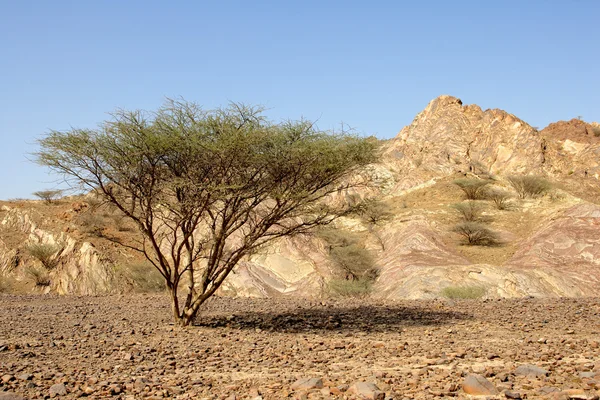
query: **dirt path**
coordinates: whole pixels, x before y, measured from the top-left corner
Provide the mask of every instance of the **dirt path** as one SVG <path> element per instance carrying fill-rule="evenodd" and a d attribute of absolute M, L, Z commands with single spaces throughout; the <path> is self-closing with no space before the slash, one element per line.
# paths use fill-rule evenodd
<path fill-rule="evenodd" d="M 475 373 L 484 377 L 498 390 L 497 398 L 591 398 L 600 393 L 600 299 L 535 299 L 480 301 L 414 301 L 392 302 L 352 301 L 318 303 L 301 300 L 214 299 L 194 327 L 184 330 L 172 327 L 167 298 L 146 295 L 102 297 L 3 296 L 0 301 L 0 399 L 8 398 L 6 391 L 33 399 L 49 397 L 177 398 L 208 399 L 359 398 L 347 388 L 357 381 L 375 383 L 388 399 L 466 397 L 462 386 L 468 374 Z M 292 390 L 291 385 L 301 378 L 321 378 L 324 387 L 307 390 Z M 536 376 L 519 375 L 517 368 L 524 364 L 532 364 L 546 371 Z"/>

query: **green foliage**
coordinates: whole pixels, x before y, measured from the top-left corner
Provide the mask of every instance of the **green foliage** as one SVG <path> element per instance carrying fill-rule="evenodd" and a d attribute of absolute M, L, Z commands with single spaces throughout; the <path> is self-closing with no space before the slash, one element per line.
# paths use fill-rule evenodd
<path fill-rule="evenodd" d="M 499 245 L 501 242 L 498 234 L 483 224 L 478 222 L 470 222 L 463 222 L 458 224 L 453 228 L 453 232 L 457 233 L 463 237 L 467 245 L 492 246 Z"/>
<path fill-rule="evenodd" d="M 44 268 L 51 270 L 55 268 L 58 264 L 59 260 L 56 254 L 61 250 L 60 246 L 52 244 L 36 243 L 31 243 L 26 246 L 27 252 L 33 257 L 40 261 Z"/>
<path fill-rule="evenodd" d="M 480 221 L 482 218 L 482 214 L 484 207 L 482 203 L 475 201 L 470 200 L 470 201 L 459 203 L 453 204 L 452 206 L 459 214 L 464 221 Z"/>
<path fill-rule="evenodd" d="M 516 191 L 521 199 L 528 198 L 526 197 L 534 198 L 543 195 L 552 189 L 552 184 L 542 176 L 530 175 L 518 176 L 514 175 L 507 177 L 507 180 Z"/>
<path fill-rule="evenodd" d="M 45 190 L 41 191 L 37 191 L 33 193 L 32 194 L 37 197 L 44 201 L 47 204 L 52 204 L 54 203 L 62 196 L 63 192 L 62 190 Z"/>
<path fill-rule="evenodd" d="M 476 200 L 481 198 L 485 187 L 492 181 L 488 180 L 485 180 L 474 178 L 464 178 L 462 179 L 458 179 L 452 182 L 456 185 L 464 192 L 467 199 L 470 200 Z"/>
<path fill-rule="evenodd" d="M 478 299 L 482 297 L 486 294 L 486 288 L 479 286 L 450 286 L 443 289 L 440 293 L 442 296 L 451 299 Z"/>
<path fill-rule="evenodd" d="M 357 181 L 355 171 L 374 161 L 378 143 L 346 132 L 335 133 L 318 131 L 313 123 L 304 120 L 275 123 L 265 119 L 260 108 L 234 104 L 225 109 L 205 111 L 195 104 L 183 101 L 169 101 L 156 112 L 118 111 L 97 129 L 74 129 L 64 132 L 52 131 L 39 141 L 38 162 L 63 175 L 71 185 L 95 191 L 104 201 L 112 204 L 138 228 L 145 237 L 135 248 L 146 255 L 165 277 L 171 296 L 174 317 L 182 326 L 191 323 L 203 303 L 214 294 L 239 261 L 272 240 L 309 231 L 317 226 L 326 224 L 347 212 L 347 208 L 333 206 L 325 202 L 328 196 L 363 182 Z M 180 302 L 178 289 L 184 275 L 191 288 Z"/>
<path fill-rule="evenodd" d="M 117 268 L 117 275 L 127 283 L 133 287 L 134 291 L 146 293 L 149 292 L 160 292 L 166 289 L 165 279 L 155 267 L 146 262 L 140 262 L 121 266 Z"/>
<path fill-rule="evenodd" d="M 372 292 L 372 283 L 369 279 L 358 280 L 336 279 L 332 279 L 327 284 L 327 291 L 331 297 L 351 297 L 358 298 L 366 297 Z"/>
<path fill-rule="evenodd" d="M 363 247 L 355 244 L 347 246 L 333 248 L 330 253 L 332 259 L 336 266 L 344 272 L 347 278 L 354 280 L 375 280 L 378 275 L 378 270 L 374 264 L 374 260 L 370 252 Z"/>
<path fill-rule="evenodd" d="M 387 203 L 380 200 L 371 198 L 372 199 L 367 199 L 360 203 L 355 207 L 355 212 L 364 220 L 368 223 L 373 225 L 377 225 L 381 223 L 389 220 L 393 218 L 393 210 L 391 206 Z"/>
<path fill-rule="evenodd" d="M 34 266 L 28 266 L 25 270 L 25 274 L 32 278 L 36 287 L 46 287 L 50 286 L 51 282 L 49 274 L 47 269 Z"/>
<path fill-rule="evenodd" d="M 484 193 L 484 198 L 493 202 L 495 206 L 498 210 L 507 210 L 511 207 L 510 200 L 512 197 L 511 193 L 505 190 L 498 188 L 488 188 Z"/>
<path fill-rule="evenodd" d="M 357 234 L 343 229 L 337 229 L 333 227 L 328 226 L 320 229 L 317 232 L 317 236 L 326 242 L 329 246 L 330 250 L 337 247 L 342 247 L 354 245 L 358 243 L 360 239 Z"/>

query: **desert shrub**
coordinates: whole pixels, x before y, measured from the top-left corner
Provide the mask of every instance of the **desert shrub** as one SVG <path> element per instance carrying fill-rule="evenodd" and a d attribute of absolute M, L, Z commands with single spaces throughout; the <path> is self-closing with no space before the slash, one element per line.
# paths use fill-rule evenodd
<path fill-rule="evenodd" d="M 33 257 L 37 259 L 47 270 L 52 270 L 57 266 L 59 261 L 55 254 L 61 250 L 60 246 L 54 244 L 34 243 L 29 243 L 26 248 L 27 252 Z"/>
<path fill-rule="evenodd" d="M 499 188 L 490 188 L 484 191 L 484 195 L 485 199 L 493 202 L 495 206 L 498 210 L 508 210 L 510 207 L 510 200 L 512 196 L 510 192 Z"/>
<path fill-rule="evenodd" d="M 483 224 L 478 222 L 467 221 L 457 224 L 452 230 L 463 237 L 468 245 L 492 246 L 500 244 L 500 239 L 498 234 Z"/>
<path fill-rule="evenodd" d="M 521 199 L 529 197 L 533 198 L 534 197 L 540 196 L 548 192 L 552 187 L 551 183 L 543 177 L 535 175 L 528 175 L 518 176 L 515 175 L 507 177 L 508 181 L 518 194 Z"/>
<path fill-rule="evenodd" d="M 140 292 L 159 292 L 166 289 L 166 282 L 158 270 L 149 263 L 139 262 L 141 263 L 134 263 L 121 266 L 117 268 L 119 276 L 126 280 L 128 284 L 132 285 L 134 290 Z"/>
<path fill-rule="evenodd" d="M 389 204 L 379 200 L 375 199 L 367 199 L 360 203 L 356 206 L 355 211 L 359 216 L 368 223 L 375 225 L 388 220 L 393 217 L 393 209 Z"/>
<path fill-rule="evenodd" d="M 476 200 L 481 198 L 484 189 L 490 182 L 489 180 L 485 180 L 473 178 L 465 178 L 461 179 L 458 179 L 452 182 L 456 185 L 464 192 L 467 199 L 472 200 Z"/>
<path fill-rule="evenodd" d="M 600 137 L 600 126 L 593 126 L 592 129 L 592 131 L 595 137 Z"/>
<path fill-rule="evenodd" d="M 10 279 L 4 276 L 0 275 L 0 293 L 9 293 L 12 289 L 12 283 Z"/>
<path fill-rule="evenodd" d="M 486 288 L 479 286 L 449 286 L 441 290 L 440 294 L 444 297 L 451 299 L 476 299 L 480 298 L 484 296 L 486 292 Z"/>
<path fill-rule="evenodd" d="M 93 210 L 89 210 L 81 215 L 77 218 L 77 221 L 81 227 L 82 231 L 90 235 L 101 237 L 103 236 L 103 231 L 105 223 L 104 219 L 99 215 L 93 212 Z"/>
<path fill-rule="evenodd" d="M 459 214 L 464 221 L 478 221 L 482 219 L 482 214 L 484 207 L 482 203 L 475 201 L 470 200 L 466 202 L 453 204 L 452 206 Z"/>
<path fill-rule="evenodd" d="M 112 220 L 115 227 L 118 231 L 123 232 L 134 230 L 132 228 L 129 224 L 129 220 L 125 219 L 121 213 L 113 213 L 108 217 Z"/>
<path fill-rule="evenodd" d="M 335 264 L 343 271 L 347 278 L 355 280 L 361 280 L 365 279 L 372 280 L 376 279 L 378 274 L 378 270 L 375 265 L 374 260 L 370 252 L 365 248 L 355 244 L 342 247 L 336 247 L 331 250 L 330 254 Z"/>
<path fill-rule="evenodd" d="M 52 204 L 54 203 L 62 196 L 63 192 L 62 190 L 44 190 L 42 191 L 38 191 L 31 193 L 35 196 L 42 200 L 47 204 Z"/>
<path fill-rule="evenodd" d="M 359 239 L 358 235 L 352 232 L 347 231 L 342 229 L 337 229 L 330 227 L 325 228 L 321 229 L 317 232 L 317 236 L 325 241 L 329 246 L 330 250 L 337 247 L 343 247 L 352 245 L 358 243 Z"/>
<path fill-rule="evenodd" d="M 330 295 L 334 297 L 365 297 L 369 295 L 372 289 L 372 282 L 369 280 L 358 280 L 336 279 L 331 279 L 327 284 L 327 290 Z"/>
<path fill-rule="evenodd" d="M 45 287 L 50 286 L 51 280 L 47 269 L 32 266 L 28 266 L 25 270 L 25 274 L 32 278 L 37 288 L 38 287 Z"/>

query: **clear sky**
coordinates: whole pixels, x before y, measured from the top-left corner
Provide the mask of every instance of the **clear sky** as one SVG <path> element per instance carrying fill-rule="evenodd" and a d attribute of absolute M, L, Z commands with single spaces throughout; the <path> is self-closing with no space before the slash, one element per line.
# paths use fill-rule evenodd
<path fill-rule="evenodd" d="M 0 199 L 29 197 L 33 191 L 56 187 L 55 179 L 26 158 L 35 148 L 35 140 L 50 129 L 64 130 L 70 127 L 94 127 L 116 108 L 155 110 L 167 97 L 181 96 L 211 109 L 232 101 L 266 105 L 273 119 L 306 117 L 318 121 L 319 128 L 330 129 L 344 122 L 360 132 L 390 139 L 434 98 L 444 93 L 458 96 L 465 104 L 477 103 L 483 108 L 502 108 L 541 128 L 553 121 L 581 116 L 588 121 L 600 121 L 600 0 L 440 1 L 311 1 L 154 1 L 144 0 L 62 1 L 0 0 Z"/>

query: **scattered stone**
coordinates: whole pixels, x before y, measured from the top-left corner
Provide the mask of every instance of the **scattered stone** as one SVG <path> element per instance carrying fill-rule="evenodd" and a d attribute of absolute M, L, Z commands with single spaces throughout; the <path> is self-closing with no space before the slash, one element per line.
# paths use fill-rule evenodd
<path fill-rule="evenodd" d="M 463 383 L 463 391 L 468 394 L 477 396 L 482 395 L 497 395 L 498 391 L 491 382 L 484 377 L 480 375 L 474 374 L 469 374 L 465 379 Z"/>
<path fill-rule="evenodd" d="M 51 386 L 49 390 L 50 397 L 53 398 L 57 396 L 63 396 L 67 395 L 67 391 L 66 387 L 64 383 L 59 383 Z"/>
<path fill-rule="evenodd" d="M 323 388 L 323 380 L 320 378 L 302 378 L 293 383 L 290 388 L 293 390 L 304 390 L 319 389 Z"/>
<path fill-rule="evenodd" d="M 358 396 L 363 399 L 370 400 L 385 400 L 385 392 L 381 391 L 378 386 L 373 383 L 363 382 L 355 382 L 348 388 L 348 393 L 354 394 Z"/>
<path fill-rule="evenodd" d="M 523 376 L 536 377 L 544 377 L 548 375 L 549 371 L 531 364 L 525 364 L 518 367 L 514 372 L 515 375 Z"/>
<path fill-rule="evenodd" d="M 7 383 L 15 379 L 15 377 L 13 375 L 9 374 L 5 374 L 0 378 L 2 382 L 3 383 Z"/>
<path fill-rule="evenodd" d="M 25 398 L 15 393 L 11 392 L 0 392 L 0 400 L 25 400 Z"/>
<path fill-rule="evenodd" d="M 522 399 L 522 397 L 521 393 L 513 391 L 507 390 L 504 393 L 505 397 L 509 399 L 518 399 L 516 400 Z"/>

